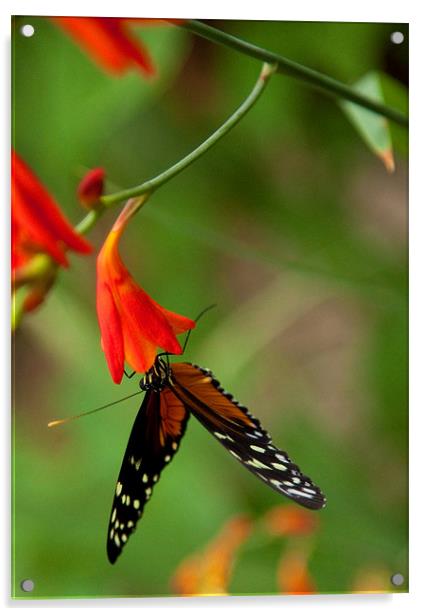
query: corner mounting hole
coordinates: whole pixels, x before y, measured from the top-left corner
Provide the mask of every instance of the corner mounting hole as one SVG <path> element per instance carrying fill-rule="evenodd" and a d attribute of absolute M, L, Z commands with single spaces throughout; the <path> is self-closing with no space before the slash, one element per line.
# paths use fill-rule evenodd
<path fill-rule="evenodd" d="M 32 592 L 34 589 L 35 585 L 33 580 L 30 579 L 26 579 L 21 582 L 21 589 L 26 592 Z"/>
<path fill-rule="evenodd" d="M 28 24 L 24 25 L 23 25 L 20 30 L 22 35 L 27 38 L 31 37 L 34 35 L 35 31 L 34 27 L 32 25 Z"/>
<path fill-rule="evenodd" d="M 404 576 L 400 573 L 396 573 L 392 575 L 391 580 L 392 584 L 395 586 L 399 586 L 403 585 L 404 581 Z"/>
<path fill-rule="evenodd" d="M 404 42 L 405 38 L 403 34 L 404 33 L 398 32 L 400 31 L 396 31 L 392 33 L 390 37 L 391 42 L 398 45 Z"/>

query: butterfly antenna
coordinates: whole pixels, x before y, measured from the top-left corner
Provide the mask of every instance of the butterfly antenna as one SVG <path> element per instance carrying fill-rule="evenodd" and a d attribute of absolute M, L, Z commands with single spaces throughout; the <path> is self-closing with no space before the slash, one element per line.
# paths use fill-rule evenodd
<path fill-rule="evenodd" d="M 143 393 L 141 389 L 139 391 L 108 404 L 104 405 L 83 413 L 66 418 L 53 420 L 48 423 L 48 428 L 59 426 L 84 416 L 92 414 L 110 407 L 142 393 Z"/>
<path fill-rule="evenodd" d="M 194 320 L 197 323 L 203 315 L 209 311 L 217 306 L 217 304 L 212 304 L 201 311 L 198 315 Z M 184 353 L 190 336 L 192 330 L 189 330 L 186 336 L 184 344 L 182 350 L 182 354 Z"/>

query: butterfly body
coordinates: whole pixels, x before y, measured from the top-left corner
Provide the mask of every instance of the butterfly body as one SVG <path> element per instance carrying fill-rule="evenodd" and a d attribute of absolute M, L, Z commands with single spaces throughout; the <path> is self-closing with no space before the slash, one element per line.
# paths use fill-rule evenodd
<path fill-rule="evenodd" d="M 171 370 L 169 365 L 161 356 L 157 356 L 156 360 L 151 368 L 145 374 L 141 379 L 139 383 L 140 388 L 144 391 L 152 391 L 161 392 L 166 385 L 172 386 L 173 382 L 171 380 Z"/>
<path fill-rule="evenodd" d="M 178 363 L 170 364 L 160 354 L 152 367 L 140 381 L 140 386 L 146 393 L 131 432 L 116 487 L 108 531 L 107 551 L 110 562 L 115 562 L 136 525 L 163 469 L 171 460 L 178 449 L 190 415 L 194 416 L 234 458 L 271 488 L 310 509 L 321 509 L 325 504 L 325 498 L 321 491 L 290 459 L 287 453 L 279 449 L 273 444 L 270 436 L 248 410 L 223 389 L 210 371 L 190 363 Z"/>

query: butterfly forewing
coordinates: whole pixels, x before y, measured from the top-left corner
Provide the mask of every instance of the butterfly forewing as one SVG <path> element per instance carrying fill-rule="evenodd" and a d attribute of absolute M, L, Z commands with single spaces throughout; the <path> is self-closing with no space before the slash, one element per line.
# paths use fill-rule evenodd
<path fill-rule="evenodd" d="M 173 389 L 189 411 L 193 414 L 238 461 L 273 489 L 306 507 L 313 509 L 319 509 L 325 505 L 326 500 L 320 489 L 306 476 L 301 472 L 298 466 L 291 461 L 287 453 L 279 449 L 273 444 L 270 436 L 261 426 L 259 421 L 249 413 L 248 409 L 241 405 L 229 394 L 225 392 L 210 371 L 188 363 L 177 363 L 171 365 L 172 373 Z"/>
<path fill-rule="evenodd" d="M 186 427 L 188 413 L 181 401 L 177 398 L 169 388 L 165 387 L 162 391 L 148 390 L 133 425 L 116 486 L 108 530 L 107 551 L 110 562 L 114 563 L 119 555 L 142 514 L 145 505 L 151 496 L 155 484 L 158 480 L 162 470 L 170 461 L 176 452 Z"/>

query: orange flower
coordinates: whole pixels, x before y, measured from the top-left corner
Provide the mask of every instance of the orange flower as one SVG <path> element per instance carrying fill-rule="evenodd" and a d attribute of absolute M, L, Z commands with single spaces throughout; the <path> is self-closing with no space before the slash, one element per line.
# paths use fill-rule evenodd
<path fill-rule="evenodd" d="M 316 586 L 308 570 L 308 558 L 306 552 L 300 549 L 292 549 L 285 552 L 278 567 L 278 588 L 281 593 L 296 594 L 310 594 L 316 592 Z"/>
<path fill-rule="evenodd" d="M 119 240 L 138 200 L 130 200 L 122 212 L 109 234 L 98 256 L 97 263 L 97 311 L 101 334 L 101 342 L 112 378 L 115 383 L 121 383 L 125 360 L 135 371 L 144 373 L 153 365 L 158 346 L 171 354 L 180 354 L 183 349 L 175 336 L 195 327 L 195 321 L 167 310 L 154 301 L 143 289 L 138 286 L 121 260 L 118 249 Z"/>
<path fill-rule="evenodd" d="M 133 36 L 126 21 L 136 21 L 135 19 L 129 20 L 113 17 L 104 18 L 100 17 L 51 17 L 53 21 L 70 35 L 94 61 L 109 73 L 120 75 L 133 68 L 137 68 L 147 76 L 152 76 L 155 71 L 150 55 L 139 39 Z M 151 20 L 136 20 L 143 23 Z"/>
<path fill-rule="evenodd" d="M 269 510 L 265 515 L 263 521 L 264 525 L 268 531 L 272 534 L 280 536 L 295 535 L 305 535 L 314 532 L 317 528 L 317 517 L 311 512 L 294 505 L 279 505 Z"/>
<path fill-rule="evenodd" d="M 194 554 L 182 562 L 178 568 L 172 580 L 172 586 L 175 592 L 181 595 L 223 595 L 228 594 L 229 583 L 236 551 L 247 538 L 252 528 L 252 522 L 245 516 L 237 516 L 226 523 L 218 535 L 203 552 Z"/>
<path fill-rule="evenodd" d="M 12 268 L 14 272 L 23 265 L 36 253 L 45 252 L 58 264 L 66 267 L 68 263 L 65 252 L 67 248 L 80 253 L 88 253 L 92 251 L 89 243 L 76 233 L 61 212 L 57 204 L 30 169 L 19 156 L 16 152 L 12 152 Z"/>

